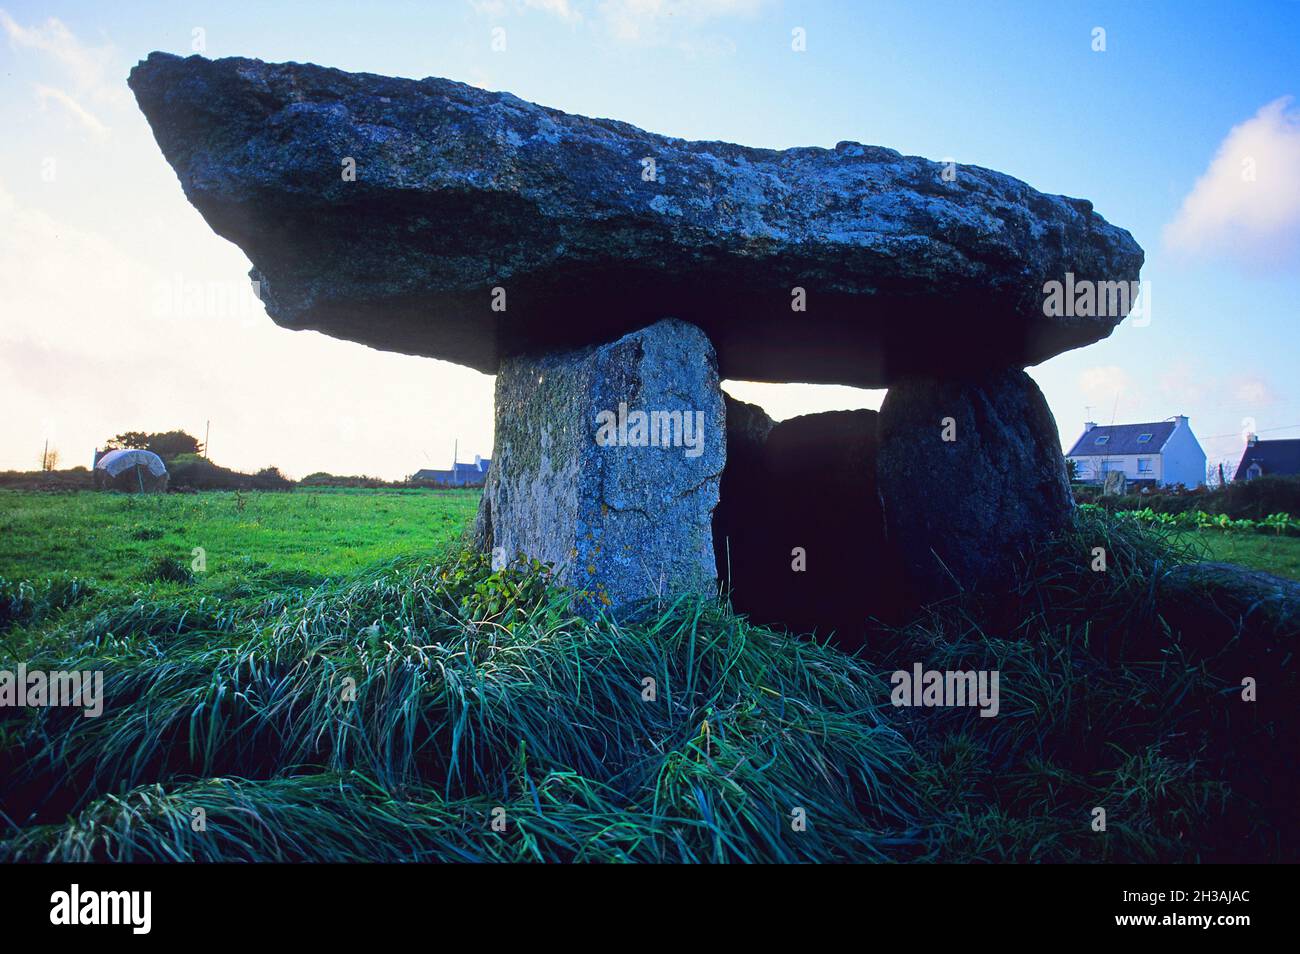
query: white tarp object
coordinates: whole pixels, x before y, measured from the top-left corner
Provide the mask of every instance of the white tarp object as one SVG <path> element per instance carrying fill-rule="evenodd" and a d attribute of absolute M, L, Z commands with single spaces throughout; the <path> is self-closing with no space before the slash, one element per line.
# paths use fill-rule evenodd
<path fill-rule="evenodd" d="M 167 474 L 165 464 L 156 453 L 140 449 L 124 449 L 111 451 L 103 455 L 95 465 L 96 469 L 102 469 L 111 477 L 115 477 L 125 470 L 138 465 L 144 466 L 155 478 Z"/>

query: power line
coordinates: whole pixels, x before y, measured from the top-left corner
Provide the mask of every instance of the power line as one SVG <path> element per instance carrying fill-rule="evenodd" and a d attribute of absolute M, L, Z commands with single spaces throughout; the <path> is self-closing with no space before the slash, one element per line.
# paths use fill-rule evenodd
<path fill-rule="evenodd" d="M 1294 424 L 1285 426 L 1264 429 L 1252 432 L 1257 434 L 1262 433 L 1269 433 L 1284 430 L 1300 428 L 1300 424 Z M 1211 440 L 1242 436 L 1242 432 L 1235 432 L 1227 434 L 1215 435 L 1200 438 L 1203 440 Z"/>

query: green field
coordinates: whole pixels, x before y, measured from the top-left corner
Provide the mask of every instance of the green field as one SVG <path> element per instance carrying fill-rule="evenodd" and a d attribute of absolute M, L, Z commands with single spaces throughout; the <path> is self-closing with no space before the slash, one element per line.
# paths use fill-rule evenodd
<path fill-rule="evenodd" d="M 1280 536 L 1274 534 L 1227 532 L 1205 530 L 1190 535 L 1196 546 L 1204 548 L 1206 559 L 1221 562 L 1234 563 L 1300 581 L 1300 537 Z"/>
<path fill-rule="evenodd" d="M 136 495 L 90 492 L 52 493 L 0 490 L 0 578 L 35 579 L 61 573 L 117 584 L 151 582 L 155 562 L 168 556 L 190 567 L 196 546 L 204 549 L 207 570 L 194 574 L 193 585 L 216 590 L 257 577 L 274 582 L 312 583 L 347 574 L 398 556 L 442 554 L 460 537 L 473 518 L 479 497 L 478 490 L 300 489 L 292 493 L 241 493 L 217 491 L 191 494 Z M 1300 580 L 1300 537 L 1208 530 L 1183 534 L 1183 538 L 1210 560 L 1231 562 Z"/>
<path fill-rule="evenodd" d="M 194 574 L 193 585 L 216 591 L 253 576 L 303 583 L 318 582 L 400 556 L 442 554 L 458 539 L 477 509 L 479 491 L 301 489 L 291 493 L 237 492 L 143 495 L 92 492 L 52 493 L 0 490 L 0 578 L 34 579 L 62 572 L 107 583 L 150 582 L 156 561 L 170 557 L 187 567 L 193 564 L 195 548 L 203 548 L 207 570 Z"/>

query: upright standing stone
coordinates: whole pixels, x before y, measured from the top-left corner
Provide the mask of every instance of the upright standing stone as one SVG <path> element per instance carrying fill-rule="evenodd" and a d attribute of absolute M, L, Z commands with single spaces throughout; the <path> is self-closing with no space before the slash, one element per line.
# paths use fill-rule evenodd
<path fill-rule="evenodd" d="M 493 461 L 478 519 L 479 543 L 507 560 L 520 553 L 556 565 L 558 581 L 580 591 L 579 608 L 590 613 L 606 608 L 621 612 L 687 593 L 710 595 L 717 591 L 711 519 L 726 455 L 723 400 L 713 348 L 699 328 L 676 320 L 664 320 L 605 345 L 503 360 L 496 384 L 496 425 Z"/>
<path fill-rule="evenodd" d="M 918 597 L 930 600 L 971 587 L 999 585 L 1010 578 L 1016 558 L 1033 544 L 1064 528 L 1074 507 L 1055 421 L 1037 385 L 1021 370 L 1007 370 L 973 380 L 957 381 L 914 380 L 891 387 L 881 408 L 878 476 L 888 539 L 901 555 L 904 568 Z"/>

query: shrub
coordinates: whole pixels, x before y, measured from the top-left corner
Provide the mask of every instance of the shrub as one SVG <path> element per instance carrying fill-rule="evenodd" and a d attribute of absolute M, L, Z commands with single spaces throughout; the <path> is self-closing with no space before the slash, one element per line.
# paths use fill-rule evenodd
<path fill-rule="evenodd" d="M 381 478 L 364 475 L 356 476 L 343 476 L 335 475 L 325 472 L 316 472 L 305 477 L 299 481 L 300 486 L 321 487 L 335 487 L 377 489 L 384 488 L 402 488 L 409 485 L 405 482 L 387 481 Z"/>
<path fill-rule="evenodd" d="M 1264 476 L 1250 481 L 1233 481 L 1221 490 L 1206 495 L 1204 509 L 1213 513 L 1224 513 L 1235 519 L 1247 518 L 1257 520 L 1276 513 L 1300 514 L 1300 476 Z"/>
<path fill-rule="evenodd" d="M 269 467 L 258 471 L 252 477 L 249 485 L 251 489 L 260 490 L 292 490 L 294 483 L 283 475 L 277 467 Z"/>
<path fill-rule="evenodd" d="M 219 466 L 205 458 L 194 455 L 182 455 L 174 460 L 170 466 L 170 487 L 174 489 L 219 490 L 291 490 L 294 484 L 275 467 L 269 467 L 250 475 Z"/>
<path fill-rule="evenodd" d="M 1211 514 L 1223 514 L 1234 520 L 1246 519 L 1259 520 L 1276 513 L 1300 514 L 1300 476 L 1266 476 L 1249 481 L 1235 481 L 1222 488 L 1206 489 L 1159 488 L 1147 493 L 1132 493 L 1121 496 L 1102 497 L 1098 488 L 1080 487 L 1075 489 L 1076 503 L 1095 503 L 1111 512 L 1149 510 L 1158 514 L 1181 514 L 1202 511 Z"/>
<path fill-rule="evenodd" d="M 93 490 L 94 483 L 92 473 L 88 468 L 79 466 L 68 470 L 48 471 L 8 471 L 0 472 L 0 487 L 8 489 L 53 491 Z"/>

